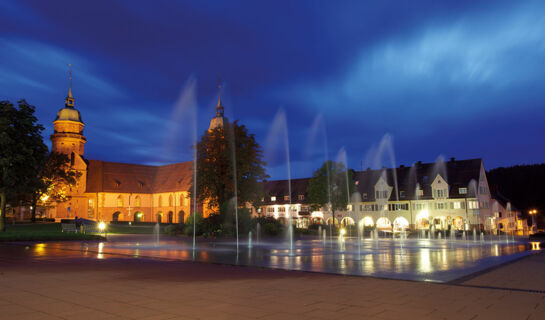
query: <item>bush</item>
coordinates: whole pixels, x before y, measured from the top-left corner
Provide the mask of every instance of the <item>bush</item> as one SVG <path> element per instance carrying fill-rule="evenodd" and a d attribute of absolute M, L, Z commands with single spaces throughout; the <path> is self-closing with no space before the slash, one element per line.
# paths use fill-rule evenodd
<path fill-rule="evenodd" d="M 257 232 L 257 224 L 259 223 L 261 227 L 261 231 L 262 235 L 269 236 L 276 236 L 284 233 L 286 227 L 278 220 L 271 217 L 258 217 L 251 220 L 252 228 L 253 232 Z"/>
<path fill-rule="evenodd" d="M 197 213 L 196 215 L 193 213 L 187 219 L 185 224 L 183 228 L 183 233 L 186 235 L 193 235 L 194 225 L 193 219 L 196 216 L 195 225 L 195 234 L 198 235 L 202 235 L 203 219 L 202 214 Z"/>
<path fill-rule="evenodd" d="M 171 235 L 183 234 L 185 226 L 182 222 L 182 224 L 171 224 L 165 227 L 164 229 L 164 233 Z"/>

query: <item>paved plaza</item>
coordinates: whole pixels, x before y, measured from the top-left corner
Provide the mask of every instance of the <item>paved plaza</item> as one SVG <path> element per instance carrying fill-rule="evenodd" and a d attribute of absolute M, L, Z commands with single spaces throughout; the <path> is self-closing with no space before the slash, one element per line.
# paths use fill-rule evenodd
<path fill-rule="evenodd" d="M 104 255 L 98 260 L 96 254 L 57 250 L 41 251 L 39 245 L 28 246 L 0 244 L 0 319 L 313 319 L 545 319 L 545 254 L 539 253 L 450 284 L 441 284 L 314 273 L 153 259 L 145 259 L 114 255 Z"/>

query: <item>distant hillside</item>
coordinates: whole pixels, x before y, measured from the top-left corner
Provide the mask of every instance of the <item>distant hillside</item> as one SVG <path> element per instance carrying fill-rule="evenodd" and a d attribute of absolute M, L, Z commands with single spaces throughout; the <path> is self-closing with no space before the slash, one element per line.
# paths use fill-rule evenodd
<path fill-rule="evenodd" d="M 487 174 L 489 184 L 492 190 L 497 190 L 511 201 L 514 206 L 526 213 L 529 209 L 537 209 L 543 214 L 545 207 L 545 164 L 537 164 L 535 165 L 520 165 L 509 167 L 501 167 L 490 170 Z"/>

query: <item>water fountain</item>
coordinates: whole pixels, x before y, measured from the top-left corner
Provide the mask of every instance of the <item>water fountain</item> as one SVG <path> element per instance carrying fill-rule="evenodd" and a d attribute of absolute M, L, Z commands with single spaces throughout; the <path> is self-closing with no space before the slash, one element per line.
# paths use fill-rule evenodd
<path fill-rule="evenodd" d="M 484 232 L 481 231 L 480 234 L 480 241 L 483 242 L 484 242 Z"/>
<path fill-rule="evenodd" d="M 252 233 L 253 232 L 249 231 L 248 238 L 248 249 L 251 249 L 252 247 Z"/>
<path fill-rule="evenodd" d="M 160 243 L 160 226 L 159 222 L 157 222 L 154 227 L 154 231 L 153 232 L 155 240 L 156 245 L 159 245 Z"/>
<path fill-rule="evenodd" d="M 324 247 L 326 246 L 327 236 L 327 232 L 324 228 L 323 233 L 323 238 L 322 236 L 323 241 L 323 245 Z"/>
<path fill-rule="evenodd" d="M 473 228 L 473 242 L 476 242 L 477 240 L 476 230 L 477 229 Z"/>
<path fill-rule="evenodd" d="M 258 246 L 260 242 L 261 232 L 261 224 L 258 222 L 257 221 L 256 228 L 256 243 Z"/>

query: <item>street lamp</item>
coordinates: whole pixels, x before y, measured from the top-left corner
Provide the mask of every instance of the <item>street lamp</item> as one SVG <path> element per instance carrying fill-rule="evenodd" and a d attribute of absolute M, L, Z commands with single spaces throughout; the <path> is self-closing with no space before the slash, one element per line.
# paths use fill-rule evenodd
<path fill-rule="evenodd" d="M 529 213 L 532 217 L 532 232 L 534 235 L 537 231 L 537 227 L 535 217 L 538 212 L 537 210 L 533 209 L 534 210 L 530 210 Z"/>

